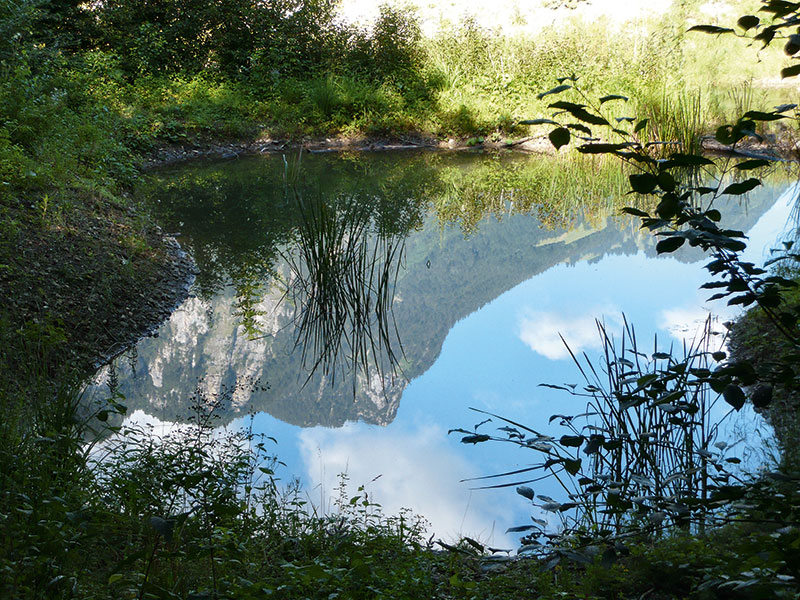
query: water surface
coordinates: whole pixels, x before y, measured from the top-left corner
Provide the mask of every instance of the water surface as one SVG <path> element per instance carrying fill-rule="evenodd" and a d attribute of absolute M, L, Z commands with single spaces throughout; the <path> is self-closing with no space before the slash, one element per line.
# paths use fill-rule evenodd
<path fill-rule="evenodd" d="M 408 153 L 346 157 L 329 155 L 269 156 L 175 168 L 158 173 L 143 190 L 168 230 L 175 231 L 200 268 L 193 294 L 158 331 L 100 374 L 98 389 L 112 385 L 125 395 L 133 418 L 163 424 L 187 420 L 192 402 L 220 400 L 220 423 L 241 426 L 251 421 L 255 430 L 277 438 L 283 478 L 299 477 L 315 502 L 328 505 L 340 473 L 346 472 L 353 486 L 363 485 L 390 513 L 407 506 L 424 515 L 441 538 L 472 535 L 499 547 L 515 545 L 504 529 L 528 519 L 527 506 L 511 491 L 472 491 L 460 480 L 527 464 L 536 458 L 503 446 L 466 447 L 447 431 L 482 421 L 469 407 L 495 412 L 547 432 L 549 415 L 581 410 L 576 399 L 538 384 L 581 382 L 560 335 L 574 352 L 598 353 L 597 318 L 617 332 L 625 315 L 648 345 L 656 334 L 662 350 L 691 338 L 709 314 L 700 286 L 706 279 L 702 253 L 687 251 L 657 258 L 652 237 L 640 231 L 636 220 L 619 217 L 617 199 L 626 181 L 615 165 L 579 171 L 569 163 L 553 164 L 539 157 Z M 750 259 L 758 262 L 782 229 L 794 198 L 788 186 L 765 186 L 742 203 L 724 207 L 725 225 L 748 232 Z M 320 350 L 334 335 L 319 325 L 340 318 L 334 313 L 344 301 L 328 302 L 313 295 L 353 299 L 334 356 L 319 358 Z M 715 308 L 717 324 L 734 314 L 721 306 Z M 750 432 L 759 423 L 753 414 L 740 416 Z M 536 485 L 536 493 L 558 494 L 545 482 Z M 351 289 L 368 283 L 368 292 Z M 366 342 L 357 334 L 366 327 Z"/>

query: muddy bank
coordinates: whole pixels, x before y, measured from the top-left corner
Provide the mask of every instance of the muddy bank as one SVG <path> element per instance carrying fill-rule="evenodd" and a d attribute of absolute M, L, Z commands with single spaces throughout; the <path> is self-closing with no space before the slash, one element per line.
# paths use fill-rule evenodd
<path fill-rule="evenodd" d="M 24 207 L 9 208 L 6 215 L 15 225 L 0 245 L 0 292 L 4 298 L 0 319 L 0 390 L 21 390 L 41 382 L 68 382 L 91 373 L 101 364 L 132 345 L 143 335 L 152 334 L 161 322 L 187 297 L 195 270 L 193 262 L 172 238 L 125 203 L 90 197 L 76 196 L 73 208 L 50 217 L 34 214 Z"/>

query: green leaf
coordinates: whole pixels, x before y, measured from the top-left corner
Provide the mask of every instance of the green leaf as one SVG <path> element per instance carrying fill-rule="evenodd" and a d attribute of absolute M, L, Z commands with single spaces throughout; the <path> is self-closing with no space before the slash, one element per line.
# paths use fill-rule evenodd
<path fill-rule="evenodd" d="M 559 125 L 559 123 L 551 119 L 543 118 L 536 118 L 538 119 L 523 120 L 519 121 L 519 125 L 538 125 L 542 124 Z"/>
<path fill-rule="evenodd" d="M 789 67 L 787 67 L 781 70 L 781 78 L 787 78 L 797 76 L 800 72 L 800 64 L 796 64 Z"/>
<path fill-rule="evenodd" d="M 574 130 L 579 131 L 587 135 L 591 136 L 592 132 L 589 128 L 584 125 L 580 124 L 567 124 L 566 127 L 567 127 Z"/>
<path fill-rule="evenodd" d="M 749 159 L 741 162 L 735 165 L 734 168 L 741 171 L 754 169 L 763 167 L 771 164 L 769 160 L 761 159 Z"/>
<path fill-rule="evenodd" d="M 622 100 L 626 102 L 630 99 L 622 95 L 614 94 L 604 96 L 599 99 L 601 104 L 601 105 L 608 101 L 617 100 Z"/>
<path fill-rule="evenodd" d="M 677 184 L 674 178 L 669 173 L 664 171 L 658 174 L 658 184 L 661 189 L 666 192 L 674 192 Z"/>
<path fill-rule="evenodd" d="M 532 501 L 535 496 L 533 489 L 527 486 L 520 486 L 516 488 L 516 492 L 520 495 Z"/>
<path fill-rule="evenodd" d="M 736 410 L 740 410 L 745 405 L 745 395 L 741 388 L 734 384 L 728 384 L 724 389 L 722 393 L 724 400 Z"/>
<path fill-rule="evenodd" d="M 560 444 L 566 447 L 580 447 L 585 439 L 584 436 L 576 436 L 564 435 L 559 440 Z"/>
<path fill-rule="evenodd" d="M 537 95 L 537 99 L 541 99 L 549 95 L 558 94 L 562 92 L 572 88 L 571 85 L 562 84 L 551 89 L 545 92 L 541 93 Z"/>
<path fill-rule="evenodd" d="M 552 108 L 566 111 L 576 118 L 584 122 L 597 125 L 609 125 L 608 121 L 603 117 L 593 114 L 586 110 L 585 105 L 562 101 L 556 101 L 548 106 Z"/>
<path fill-rule="evenodd" d="M 761 181 L 756 178 L 751 178 L 744 181 L 728 185 L 723 191 L 722 194 L 735 195 L 742 195 L 752 190 L 761 185 Z"/>
<path fill-rule="evenodd" d="M 650 216 L 647 212 L 631 207 L 625 207 L 620 210 L 624 213 L 639 217 L 646 218 Z"/>
<path fill-rule="evenodd" d="M 629 179 L 632 189 L 639 194 L 648 194 L 652 192 L 658 184 L 658 180 L 654 175 L 647 173 L 640 174 L 633 174 L 629 176 Z"/>
<path fill-rule="evenodd" d="M 637 133 L 644 129 L 647 125 L 650 119 L 646 118 L 641 120 L 637 123 L 637 124 L 634 129 L 634 133 Z"/>
<path fill-rule="evenodd" d="M 692 27 L 687 31 L 696 31 L 711 34 L 716 34 L 731 33 L 735 30 L 729 28 L 725 28 L 711 25 L 697 25 Z"/>
<path fill-rule="evenodd" d="M 747 111 L 742 117 L 742 119 L 747 119 L 755 121 L 773 121 L 782 119 L 787 117 L 784 115 L 774 113 L 770 113 L 759 111 Z"/>
<path fill-rule="evenodd" d="M 556 149 L 557 150 L 566 145 L 569 144 L 570 138 L 570 133 L 568 129 L 564 127 L 560 127 L 551 131 L 548 137 L 551 142 Z"/>
<path fill-rule="evenodd" d="M 473 435 L 465 436 L 461 439 L 461 443 L 467 444 L 468 443 L 475 444 L 488 441 L 490 440 L 490 436 L 485 434 L 475 434 Z"/>
<path fill-rule="evenodd" d="M 713 161 L 703 156 L 692 154 L 674 153 L 670 155 L 669 159 L 661 163 L 660 164 L 661 169 L 664 170 L 674 167 L 686 167 L 695 166 L 714 165 Z"/>
<path fill-rule="evenodd" d="M 746 31 L 753 28 L 757 27 L 760 23 L 760 19 L 753 15 L 746 15 L 739 18 L 736 24 L 741 28 Z"/>
<path fill-rule="evenodd" d="M 585 144 L 576 148 L 579 152 L 587 154 L 596 154 L 615 153 L 621 150 L 633 146 L 629 143 L 620 143 L 616 144 L 604 143 L 593 143 L 591 144 Z"/>
<path fill-rule="evenodd" d="M 535 529 L 540 529 L 534 525 L 526 525 L 524 526 L 517 526 L 506 529 L 506 533 L 512 533 L 523 532 Z"/>
<path fill-rule="evenodd" d="M 108 585 L 111 585 L 122 579 L 123 579 L 124 575 L 119 573 L 115 573 L 111 575 L 110 574 L 108 581 Z"/>
<path fill-rule="evenodd" d="M 566 471 L 571 475 L 576 475 L 580 470 L 582 462 L 581 459 L 572 460 L 570 459 L 564 459 L 563 464 Z"/>
<path fill-rule="evenodd" d="M 681 236 L 672 236 L 661 240 L 656 244 L 656 249 L 659 254 L 664 253 L 668 253 L 676 251 L 679 248 L 686 242 L 685 238 Z"/>

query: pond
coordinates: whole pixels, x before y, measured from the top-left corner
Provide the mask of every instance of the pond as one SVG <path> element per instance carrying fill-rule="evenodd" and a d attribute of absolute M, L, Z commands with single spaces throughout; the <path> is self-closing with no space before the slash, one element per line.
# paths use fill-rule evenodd
<path fill-rule="evenodd" d="M 190 418 L 192 403 L 214 403 L 220 426 L 249 427 L 275 438 L 282 480 L 298 479 L 315 505 L 330 507 L 342 472 L 390 514 L 406 507 L 426 517 L 437 537 L 450 541 L 466 534 L 496 547 L 515 547 L 517 538 L 504 531 L 529 519 L 530 507 L 511 489 L 483 490 L 463 480 L 528 465 L 535 457 L 502 445 L 467 446 L 447 430 L 471 427 L 484 419 L 470 407 L 499 414 L 547 433 L 551 414 L 581 411 L 580 400 L 541 385 L 582 382 L 568 351 L 595 357 L 601 349 L 596 320 L 602 320 L 611 333 L 621 332 L 624 319 L 634 324 L 639 339 L 666 351 L 692 339 L 709 316 L 703 255 L 694 249 L 657 257 L 653 237 L 641 231 L 637 220 L 618 216 L 625 179 L 618 166 L 512 154 L 406 152 L 389 154 L 266 156 L 174 167 L 155 173 L 141 190 L 167 231 L 174 232 L 200 268 L 192 294 L 160 329 L 98 373 L 93 392 L 100 396 L 111 388 L 125 395 L 129 419 L 164 427 Z M 753 191 L 744 202 L 722 207 L 726 226 L 748 233 L 748 259 L 761 263 L 785 226 L 796 197 L 793 186 L 776 182 Z M 759 449 L 760 418 L 745 409 L 732 421 L 726 436 L 748 436 L 750 448 Z M 735 311 L 713 305 L 712 325 L 718 332 Z M 536 492 L 555 496 L 558 490 L 547 482 L 537 482 Z"/>

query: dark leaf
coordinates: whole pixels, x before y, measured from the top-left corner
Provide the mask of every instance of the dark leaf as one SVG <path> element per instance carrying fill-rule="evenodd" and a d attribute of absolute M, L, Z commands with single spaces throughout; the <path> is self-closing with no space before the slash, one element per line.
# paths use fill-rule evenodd
<path fill-rule="evenodd" d="M 734 384 L 728 384 L 722 392 L 724 400 L 736 410 L 740 410 L 744 405 L 745 401 L 745 397 L 744 393 L 740 387 Z"/>
<path fill-rule="evenodd" d="M 593 143 L 582 145 L 577 148 L 579 152 L 587 154 L 597 154 L 614 153 L 620 150 L 631 147 L 632 144 L 628 143 L 620 143 L 616 144 L 604 143 Z"/>
<path fill-rule="evenodd" d="M 738 195 L 744 194 L 752 190 L 761 185 L 761 181 L 756 178 L 751 178 L 744 181 L 728 185 L 721 194 Z"/>
<path fill-rule="evenodd" d="M 761 385 L 754 390 L 751 396 L 751 400 L 755 408 L 763 408 L 767 406 L 772 402 L 773 394 L 773 388 L 769 385 Z"/>
<path fill-rule="evenodd" d="M 753 15 L 746 15 L 739 18 L 737 22 L 738 26 L 746 31 L 750 29 L 754 28 L 758 26 L 760 22 L 759 18 Z"/>
<path fill-rule="evenodd" d="M 468 443 L 475 444 L 488 441 L 491 439 L 489 435 L 481 434 L 475 434 L 473 435 L 466 436 L 461 439 L 461 443 L 467 444 Z"/>
<path fill-rule="evenodd" d="M 585 106 L 574 103 L 562 101 L 558 101 L 550 104 L 548 107 L 566 111 L 576 118 L 584 122 L 597 125 L 609 125 L 608 121 L 604 118 L 598 115 L 591 113 L 586 110 Z"/>
<path fill-rule="evenodd" d="M 658 184 L 658 180 L 654 175 L 647 173 L 640 174 L 633 174 L 629 176 L 629 179 L 632 189 L 639 194 L 648 194 L 652 192 Z M 645 216 L 649 216 L 645 213 L 641 213 Z"/>
<path fill-rule="evenodd" d="M 506 529 L 506 533 L 514 533 L 527 531 L 535 529 L 540 529 L 534 525 L 526 525 L 524 526 L 517 526 Z"/>
<path fill-rule="evenodd" d="M 580 470 L 582 462 L 581 459 L 572 460 L 570 459 L 564 459 L 563 463 L 566 471 L 571 475 L 576 475 Z"/>
<path fill-rule="evenodd" d="M 535 496 L 534 490 L 527 486 L 520 486 L 516 488 L 516 492 L 520 495 L 530 500 L 533 500 Z"/>
<path fill-rule="evenodd" d="M 524 125 L 538 125 L 542 124 L 559 125 L 559 123 L 553 120 L 544 118 L 537 118 L 539 119 L 523 120 L 519 121 L 519 124 Z"/>
<path fill-rule="evenodd" d="M 485 549 L 484 545 L 469 537 L 464 536 L 466 537 L 461 538 L 471 546 L 480 552 L 483 553 Z"/>
<path fill-rule="evenodd" d="M 634 129 L 634 133 L 637 133 L 644 129 L 647 125 L 649 121 L 650 120 L 646 118 L 641 120 L 637 123 L 637 124 Z"/>
<path fill-rule="evenodd" d="M 614 100 L 622 100 L 626 102 L 628 101 L 628 98 L 624 96 L 615 94 L 610 94 L 612 95 L 607 95 L 602 97 L 599 99 L 601 104 L 605 103 L 606 102 Z"/>
<path fill-rule="evenodd" d="M 629 214 L 634 216 L 643 217 L 645 218 L 651 216 L 647 212 L 631 207 L 625 207 L 620 210 L 624 213 Z"/>
<path fill-rule="evenodd" d="M 566 127 L 574 130 L 579 131 L 591 137 L 592 132 L 589 128 L 581 124 L 573 123 L 571 124 L 567 124 Z"/>
<path fill-rule="evenodd" d="M 566 447 L 580 447 L 585 440 L 584 436 L 576 436 L 564 435 L 559 440 L 560 444 Z"/>
<path fill-rule="evenodd" d="M 566 145 L 569 144 L 570 138 L 570 133 L 568 129 L 564 127 L 560 127 L 551 131 L 548 137 L 551 142 L 556 149 L 557 150 Z"/>
<path fill-rule="evenodd" d="M 789 67 L 787 67 L 781 70 L 781 78 L 787 78 L 797 76 L 800 72 L 800 64 L 796 64 Z"/>
<path fill-rule="evenodd" d="M 751 120 L 756 121 L 773 121 L 783 119 L 787 116 L 774 113 L 770 113 L 759 111 L 749 111 L 744 114 L 742 118 Z"/>
<path fill-rule="evenodd" d="M 755 169 L 770 165 L 770 161 L 763 159 L 752 159 L 743 161 L 735 165 L 734 168 L 741 171 Z"/>
<path fill-rule="evenodd" d="M 677 185 L 675 180 L 670 173 L 664 171 L 658 174 L 658 184 L 660 188 L 666 192 L 671 192 L 675 191 Z"/>
<path fill-rule="evenodd" d="M 558 94 L 571 88 L 573 86 L 565 84 L 562 84 L 551 89 L 545 92 L 541 93 L 537 95 L 537 99 L 541 99 L 549 95 Z"/>
<path fill-rule="evenodd" d="M 686 241 L 684 237 L 678 236 L 671 236 L 673 237 L 668 237 L 658 242 L 656 246 L 656 249 L 659 254 L 664 253 L 674 252 L 683 245 Z"/>
<path fill-rule="evenodd" d="M 690 27 L 688 31 L 695 31 L 712 34 L 717 34 L 730 33 L 734 31 L 733 29 L 720 27 L 711 25 L 695 25 L 697 26 Z"/>

